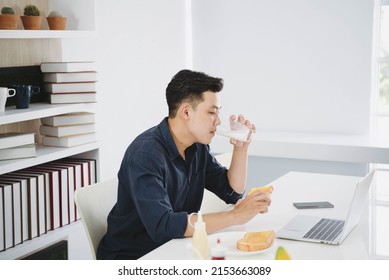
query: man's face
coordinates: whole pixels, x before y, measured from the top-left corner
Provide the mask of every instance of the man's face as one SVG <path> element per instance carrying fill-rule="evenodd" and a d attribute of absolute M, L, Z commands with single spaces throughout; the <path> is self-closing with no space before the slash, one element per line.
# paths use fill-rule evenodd
<path fill-rule="evenodd" d="M 219 93 L 215 93 L 211 91 L 203 92 L 204 101 L 198 104 L 196 108 L 191 111 L 189 123 L 189 130 L 194 137 L 196 142 L 203 144 L 209 144 L 215 135 L 217 125 L 220 124 L 219 114 L 220 106 L 220 102 Z"/>

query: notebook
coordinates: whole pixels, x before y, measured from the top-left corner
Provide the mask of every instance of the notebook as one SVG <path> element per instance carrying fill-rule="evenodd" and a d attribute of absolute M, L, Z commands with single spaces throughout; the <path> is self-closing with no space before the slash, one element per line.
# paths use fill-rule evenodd
<path fill-rule="evenodd" d="M 374 174 L 374 169 L 360 181 L 357 184 L 347 216 L 346 220 L 341 220 L 305 215 L 297 215 L 278 231 L 276 235 L 279 238 L 322 243 L 337 245 L 341 244 L 358 223 L 362 214 L 364 203 L 367 199 L 369 190 Z"/>

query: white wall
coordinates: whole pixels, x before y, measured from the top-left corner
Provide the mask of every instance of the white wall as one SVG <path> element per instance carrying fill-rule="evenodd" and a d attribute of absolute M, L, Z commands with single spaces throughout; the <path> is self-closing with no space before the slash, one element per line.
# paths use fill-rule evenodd
<path fill-rule="evenodd" d="M 225 88 L 222 95 L 222 105 L 227 113 L 244 113 L 256 124 L 258 129 L 332 133 L 369 134 L 370 83 L 373 19 L 373 0 L 279 0 L 275 1 L 255 0 L 195 0 L 193 4 L 193 32 L 194 68 L 225 78 Z"/>
<path fill-rule="evenodd" d="M 245 113 L 257 126 L 258 130 L 279 130 L 367 135 L 369 130 L 370 74 L 373 4 L 372 0 L 280 0 L 276 1 L 254 0 L 130 0 L 96 0 L 98 38 L 84 38 L 85 44 L 72 44 L 72 40 L 68 39 L 65 52 L 68 59 L 85 59 L 96 58 L 99 69 L 98 95 L 98 128 L 101 147 L 100 152 L 101 179 L 116 176 L 124 151 L 130 142 L 141 132 L 159 122 L 167 113 L 164 91 L 172 76 L 180 69 L 190 67 L 193 62 L 194 69 L 225 78 L 225 88 L 222 94 L 223 111 L 227 113 Z M 252 170 L 263 169 L 263 160 L 250 158 Z M 282 171 L 290 169 L 297 164 L 289 161 L 290 167 L 280 167 Z M 186 13 L 190 2 L 193 8 L 192 15 Z M 193 25 L 193 37 L 186 31 Z"/>
<path fill-rule="evenodd" d="M 185 21 L 187 1 L 177 0 L 169 0 L 168 6 L 166 1 L 148 0 L 112 0 L 108 1 L 96 0 L 96 24 L 98 32 L 97 38 L 90 38 L 84 39 L 85 44 L 77 44 L 72 51 L 72 41 L 66 43 L 66 49 L 67 59 L 96 59 L 98 63 L 98 101 L 97 128 L 99 133 L 100 149 L 100 179 L 104 180 L 116 175 L 124 152 L 128 145 L 138 134 L 146 129 L 159 123 L 167 113 L 167 108 L 165 98 L 165 89 L 172 76 L 181 69 L 187 67 L 187 60 L 186 29 Z"/>
<path fill-rule="evenodd" d="M 275 1 L 257 0 L 194 0 L 193 5 L 193 50 L 194 68 L 224 78 L 225 86 L 221 96 L 222 108 L 225 114 L 242 113 L 257 125 L 257 135 L 266 130 L 310 133 L 354 135 L 363 139 L 368 138 L 370 127 L 370 96 L 371 64 L 374 0 L 279 0 Z M 290 171 L 301 171 L 356 175 L 365 175 L 368 164 L 362 164 L 293 159 L 249 156 L 248 187 L 265 184 Z M 254 140 L 252 146 L 261 145 Z"/>

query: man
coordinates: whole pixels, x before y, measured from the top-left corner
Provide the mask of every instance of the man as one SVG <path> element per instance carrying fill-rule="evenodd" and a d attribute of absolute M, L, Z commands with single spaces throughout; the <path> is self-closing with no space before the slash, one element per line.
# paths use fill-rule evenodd
<path fill-rule="evenodd" d="M 213 192 L 226 202 L 235 205 L 234 210 L 203 215 L 208 234 L 233 225 L 244 224 L 259 213 L 266 213 L 270 204 L 270 197 L 261 191 L 242 199 L 246 183 L 248 151 L 249 142 L 230 140 L 233 147 L 232 163 L 228 170 L 220 165 L 210 153 L 209 144 L 214 136 L 219 122 L 220 99 L 219 94 L 223 87 L 223 79 L 208 76 L 204 73 L 187 70 L 182 70 L 173 77 L 166 90 L 166 98 L 170 115 L 158 125 L 143 132 L 129 146 L 124 156 L 118 175 L 118 200 L 108 216 L 108 229 L 100 244 L 97 255 L 97 259 L 136 259 L 174 238 L 190 237 L 193 233 L 192 225 L 196 222 L 198 216 L 189 214 L 199 212 L 205 188 Z M 237 120 L 254 130 L 255 126 L 240 115 Z"/>

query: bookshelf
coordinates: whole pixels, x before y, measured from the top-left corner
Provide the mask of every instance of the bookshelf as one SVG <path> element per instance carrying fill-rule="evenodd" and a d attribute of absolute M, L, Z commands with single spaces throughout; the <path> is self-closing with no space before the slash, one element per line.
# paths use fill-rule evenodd
<path fill-rule="evenodd" d="M 70 38 L 80 38 L 93 37 L 97 34 L 95 31 L 81 30 L 67 30 L 63 31 L 53 30 L 37 30 L 39 31 L 33 30 L 0 30 L 0 39 L 50 39 L 57 38 L 61 39 Z"/>
<path fill-rule="evenodd" d="M 30 104 L 30 108 L 21 110 L 8 108 L 0 117 L 0 125 L 15 123 L 24 121 L 62 114 L 69 113 L 73 113 L 82 111 L 89 112 L 94 112 L 97 104 L 91 103 L 67 104 L 55 105 L 57 104 L 38 103 Z"/>
<path fill-rule="evenodd" d="M 0 67 L 12 67 L 34 65 L 38 65 L 43 61 L 61 61 L 63 56 L 62 49 L 62 39 L 71 38 L 85 38 L 96 36 L 95 25 L 95 0 L 66 0 L 37 0 L 32 3 L 39 8 L 43 17 L 42 22 L 42 30 L 24 30 L 20 20 L 18 30 L 0 30 Z M 37 165 L 68 157 L 91 158 L 99 160 L 99 147 L 98 142 L 68 148 L 52 147 L 41 145 L 41 136 L 39 132 L 40 118 L 69 113 L 86 112 L 96 113 L 96 103 L 62 104 L 34 103 L 28 109 L 18 110 L 13 106 L 7 107 L 5 112 L 0 114 L 0 132 L 15 131 L 36 132 L 37 157 L 23 159 L 0 161 L 0 175 Z M 69 259 L 81 259 L 88 258 L 89 250 L 88 243 L 80 220 L 48 232 L 42 235 L 0 252 L 0 259 L 18 259 L 40 250 L 62 240 L 68 240 Z M 51 10 L 58 10 L 68 18 L 67 27 L 65 31 L 58 31 L 48 30 L 47 23 L 45 17 Z M 0 8 L 4 6 L 10 6 L 14 8 L 17 14 L 21 15 L 25 5 L 30 4 L 28 0 L 0 0 Z M 97 180 L 99 180 L 99 164 L 97 164 Z"/>
<path fill-rule="evenodd" d="M 21 20 L 18 21 L 18 26 L 16 30 L 0 30 L 0 39 L 26 39 L 49 38 L 71 38 L 95 36 L 96 34 L 95 25 L 95 0 L 65 0 L 35 0 L 33 4 L 39 8 L 42 20 L 41 30 L 24 30 Z M 61 31 L 55 30 L 49 30 L 48 25 L 45 17 L 53 10 L 59 11 L 62 15 L 67 17 L 67 21 L 66 30 Z M 17 15 L 23 15 L 23 9 L 26 5 L 31 4 L 31 1 L 21 0 L 0 0 L 0 8 L 7 6 L 12 7 Z"/>
<path fill-rule="evenodd" d="M 41 236 L 35 238 L 31 240 L 27 241 L 22 244 L 6 250 L 0 253 L 0 260 L 9 260 L 20 259 L 31 254 L 41 250 L 60 241 L 64 240 L 68 240 L 68 249 L 69 259 L 82 259 L 86 258 L 83 254 L 78 252 L 91 250 L 85 244 L 89 243 L 85 236 L 80 237 L 80 231 L 83 232 L 83 226 L 80 220 L 73 223 L 49 232 Z"/>

